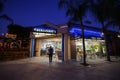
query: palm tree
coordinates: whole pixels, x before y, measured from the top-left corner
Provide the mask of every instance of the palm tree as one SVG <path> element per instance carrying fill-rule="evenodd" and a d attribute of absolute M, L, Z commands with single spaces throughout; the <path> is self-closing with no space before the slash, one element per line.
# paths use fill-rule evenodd
<path fill-rule="evenodd" d="M 120 30 L 120 0 L 117 1 L 119 1 L 117 5 L 116 5 L 111 13 L 112 15 L 113 13 L 112 18 L 115 19 L 111 22 L 114 26 L 115 25 L 119 27 L 119 32 Z"/>
<path fill-rule="evenodd" d="M 3 3 L 1 1 L 0 3 L 0 13 L 2 11 L 3 7 Z"/>
<path fill-rule="evenodd" d="M 10 21 L 12 25 L 14 23 L 12 18 L 11 18 L 7 15 L 5 14 L 1 14 L 3 15 L 0 15 L 0 19 L 4 19 Z M 2 0 L 4 1 L 0 1 L 0 14 L 2 12 L 4 6 L 4 2 L 6 2 L 6 0 Z"/>
<path fill-rule="evenodd" d="M 8 0 L 1 0 L 0 3 L 0 12 L 2 12 L 4 5 L 4 3 Z"/>
<path fill-rule="evenodd" d="M 11 22 L 12 25 L 14 23 L 12 18 L 11 18 L 5 14 L 1 15 L 0 18 L 1 18 L 5 19 Z"/>
<path fill-rule="evenodd" d="M 89 7 L 88 3 L 92 2 L 92 0 L 60 0 L 59 2 L 59 6 L 60 8 L 63 7 L 66 9 L 66 15 L 69 16 L 70 16 L 70 21 L 79 21 L 80 22 L 80 26 L 82 30 L 82 34 L 83 48 L 83 56 L 84 54 L 83 59 L 84 59 L 83 62 L 84 60 L 83 64 L 86 65 L 86 56 L 85 47 L 84 32 L 83 19 L 85 16 L 85 14 Z"/>
<path fill-rule="evenodd" d="M 119 2 L 120 0 L 99 0 L 95 2 L 94 1 L 94 5 L 92 5 L 91 11 L 92 11 L 100 23 L 101 23 L 103 32 L 104 34 L 105 42 L 106 40 L 106 29 L 110 26 L 107 26 L 113 24 L 113 21 L 116 21 L 114 19 L 116 18 L 112 16 L 114 15 L 113 12 L 115 11 L 117 4 L 117 2 L 119 6 Z M 108 52 L 107 53 L 107 60 L 110 61 L 110 56 Z M 107 47 L 107 44 L 106 45 Z"/>
<path fill-rule="evenodd" d="M 2 11 L 3 7 L 3 3 L 1 1 L 0 3 L 0 13 Z M 1 29 L 1 28 L 0 27 L 0 29 Z"/>

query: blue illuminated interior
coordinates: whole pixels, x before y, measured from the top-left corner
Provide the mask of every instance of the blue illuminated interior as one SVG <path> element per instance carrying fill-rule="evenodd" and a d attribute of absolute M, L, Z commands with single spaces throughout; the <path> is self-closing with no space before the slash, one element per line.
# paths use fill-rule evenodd
<path fill-rule="evenodd" d="M 103 38 L 103 36 L 101 32 L 99 31 L 92 30 L 88 29 L 85 28 L 84 30 L 84 34 L 85 38 L 97 37 L 98 38 Z M 75 37 L 75 38 L 82 37 L 82 31 L 80 27 L 73 27 L 71 28 L 70 28 L 69 32 L 71 32 L 69 33 Z"/>

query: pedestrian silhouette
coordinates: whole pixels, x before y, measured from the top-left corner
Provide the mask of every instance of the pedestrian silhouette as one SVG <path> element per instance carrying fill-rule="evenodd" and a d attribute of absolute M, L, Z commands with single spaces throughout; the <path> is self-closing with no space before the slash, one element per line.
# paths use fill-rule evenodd
<path fill-rule="evenodd" d="M 49 51 L 49 62 L 52 62 L 52 58 L 54 50 L 52 46 L 50 46 Z"/>

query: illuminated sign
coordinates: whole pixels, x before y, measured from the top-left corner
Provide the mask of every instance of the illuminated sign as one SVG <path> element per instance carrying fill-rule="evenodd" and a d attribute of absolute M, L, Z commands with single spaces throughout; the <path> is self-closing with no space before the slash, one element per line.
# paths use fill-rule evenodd
<path fill-rule="evenodd" d="M 56 34 L 58 32 L 54 29 L 42 28 L 34 28 L 34 32 L 45 33 L 51 33 Z"/>
<path fill-rule="evenodd" d="M 84 29 L 84 36 L 87 38 L 96 37 L 103 38 L 103 36 L 101 32 L 87 29 Z M 70 34 L 74 35 L 74 37 L 81 37 L 82 36 L 82 32 L 81 28 L 78 28 L 74 27 L 69 30 Z"/>
<path fill-rule="evenodd" d="M 38 37 L 51 36 L 56 34 L 43 33 L 41 33 L 33 32 L 31 37 Z"/>
<path fill-rule="evenodd" d="M 50 27 L 45 24 L 42 25 L 34 27 L 32 32 L 31 37 L 38 37 L 49 36 L 57 34 L 57 30 L 54 28 Z"/>
<path fill-rule="evenodd" d="M 5 36 L 7 38 L 16 38 L 17 36 L 18 35 L 6 33 Z"/>
<path fill-rule="evenodd" d="M 57 32 L 57 30 L 56 29 L 51 27 L 46 24 L 42 24 L 42 25 L 34 27 L 33 32 L 44 33 L 56 34 Z"/>

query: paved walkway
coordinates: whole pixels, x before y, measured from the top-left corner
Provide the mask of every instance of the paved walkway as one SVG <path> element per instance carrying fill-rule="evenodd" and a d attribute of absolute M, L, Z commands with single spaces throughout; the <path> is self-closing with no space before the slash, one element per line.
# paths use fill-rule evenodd
<path fill-rule="evenodd" d="M 35 57 L 37 58 L 31 58 L 16 60 L 14 61 L 0 62 L 0 80 L 120 80 L 120 75 L 119 77 L 120 71 L 120 63 L 119 61 L 109 62 L 105 61 L 100 63 L 93 63 L 88 66 L 84 66 L 82 65 L 78 62 L 72 62 L 74 61 L 67 62 L 63 62 L 55 61 L 55 60 L 51 63 L 48 62 L 48 59 L 39 58 Z"/>

